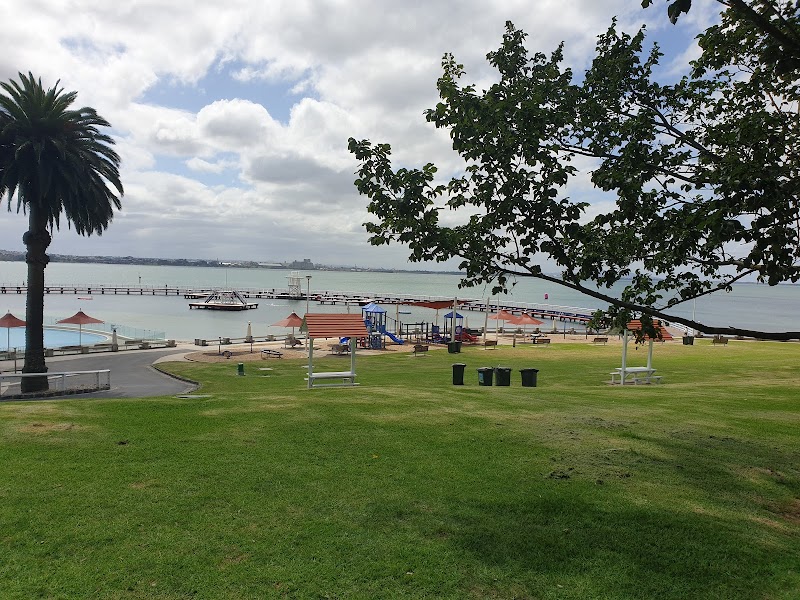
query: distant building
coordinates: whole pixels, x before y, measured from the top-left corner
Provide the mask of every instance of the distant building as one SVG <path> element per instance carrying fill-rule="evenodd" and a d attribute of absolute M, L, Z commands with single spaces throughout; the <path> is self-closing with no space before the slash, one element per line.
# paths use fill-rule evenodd
<path fill-rule="evenodd" d="M 310 261 L 312 260 L 306 258 L 301 261 L 296 260 L 290 263 L 287 263 L 286 267 L 293 269 L 311 270 L 316 269 L 316 265 Z"/>

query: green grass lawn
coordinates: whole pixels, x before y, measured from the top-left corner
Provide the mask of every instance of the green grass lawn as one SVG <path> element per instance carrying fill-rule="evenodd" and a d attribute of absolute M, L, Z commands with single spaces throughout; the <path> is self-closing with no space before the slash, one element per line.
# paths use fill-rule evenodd
<path fill-rule="evenodd" d="M 800 597 L 800 344 L 732 342 L 725 348 L 698 341 L 695 346 L 656 346 L 653 363 L 663 377 L 662 385 L 609 387 L 609 371 L 620 363 L 620 347 L 580 344 L 484 349 L 468 348 L 459 356 L 436 350 L 417 358 L 402 352 L 357 359 L 358 388 L 305 389 L 303 361 L 285 359 L 246 364 L 246 377 L 236 376 L 236 364 L 168 363 L 169 371 L 201 382 L 204 398 L 127 400 L 78 399 L 0 404 L 0 598 L 522 598 L 795 599 Z M 500 365 L 513 368 L 511 387 L 478 387 L 476 368 Z M 519 367 L 540 368 L 537 388 L 521 388 Z M 466 362 L 466 386 L 451 385 L 451 363 Z M 319 370 L 342 370 L 349 358 L 324 357 L 316 365 Z M 645 364 L 645 348 L 629 351 L 629 364 Z"/>

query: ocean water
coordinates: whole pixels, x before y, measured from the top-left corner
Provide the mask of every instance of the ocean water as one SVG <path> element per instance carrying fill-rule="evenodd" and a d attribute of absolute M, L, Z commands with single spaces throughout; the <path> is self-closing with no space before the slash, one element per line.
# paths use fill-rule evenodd
<path fill-rule="evenodd" d="M 79 310 L 106 322 L 102 329 L 108 331 L 112 327 L 148 329 L 163 332 L 167 338 L 192 341 L 196 338 L 243 337 L 250 322 L 254 335 L 281 334 L 288 330 L 270 326 L 292 312 L 306 313 L 306 301 L 255 299 L 258 309 L 232 312 L 189 309 L 187 300 L 180 296 L 121 296 L 93 294 L 90 301 L 71 293 L 45 295 L 45 317 L 53 321 L 67 317 Z M 256 288 L 287 290 L 289 270 L 92 264 L 50 263 L 45 274 L 47 284 L 134 285 L 159 287 L 178 285 L 235 289 Z M 731 293 L 711 294 L 672 312 L 690 318 L 694 312 L 697 320 L 710 325 L 744 327 L 769 331 L 797 330 L 795 323 L 800 302 L 800 285 L 769 286 L 749 283 L 737 284 Z M 310 271 L 301 273 L 304 294 L 307 288 L 305 275 L 311 275 L 308 287 L 312 294 L 328 291 L 348 292 L 371 296 L 383 294 L 411 294 L 440 299 L 454 298 L 488 299 L 490 290 L 486 288 L 458 289 L 459 277 L 452 274 Z M 560 286 L 529 278 L 519 280 L 509 294 L 499 300 L 530 304 L 589 309 L 606 308 L 603 302 Z M 386 306 L 388 316 L 409 323 L 441 321 L 441 316 L 428 309 Z M 21 285 L 26 279 L 26 265 L 21 262 L 0 262 L 0 285 Z M 0 315 L 7 309 L 24 320 L 26 296 L 14 294 L 0 295 Z M 359 307 L 323 306 L 311 301 L 309 312 L 339 312 L 358 311 Z M 459 310 L 465 314 L 467 327 L 484 326 L 485 314 Z"/>

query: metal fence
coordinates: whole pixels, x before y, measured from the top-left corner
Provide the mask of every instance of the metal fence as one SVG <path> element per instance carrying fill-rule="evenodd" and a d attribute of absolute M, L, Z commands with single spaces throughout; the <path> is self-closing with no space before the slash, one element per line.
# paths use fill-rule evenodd
<path fill-rule="evenodd" d="M 45 392 L 40 392 L 33 394 L 22 394 L 20 385 L 23 378 L 40 377 L 44 374 L 36 374 L 8 373 L 0 374 L 0 398 L 6 399 L 82 393 L 86 393 L 110 389 L 111 371 L 105 368 L 104 370 L 57 372 L 51 372 L 46 374 L 49 389 Z"/>

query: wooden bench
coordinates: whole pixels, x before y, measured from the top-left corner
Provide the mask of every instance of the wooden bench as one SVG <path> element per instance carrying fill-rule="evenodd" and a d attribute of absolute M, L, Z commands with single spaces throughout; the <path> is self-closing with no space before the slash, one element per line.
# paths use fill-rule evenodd
<path fill-rule="evenodd" d="M 483 344 L 485 348 L 496 348 L 497 344 L 497 340 L 485 340 Z"/>
<path fill-rule="evenodd" d="M 309 383 L 309 388 L 316 387 L 331 387 L 352 386 L 359 385 L 355 382 L 356 372 L 343 371 L 341 372 L 332 372 L 310 373 L 306 379 Z M 320 384 L 314 382 L 317 380 L 329 380 L 331 379 L 341 379 L 342 383 L 334 383 Z"/>
<path fill-rule="evenodd" d="M 331 344 L 330 349 L 331 353 L 338 355 L 343 355 L 348 353 L 349 349 L 348 345 L 344 344 Z"/>
<path fill-rule="evenodd" d="M 602 343 L 604 345 L 608 344 L 607 343 L 609 338 L 607 337 L 595 337 L 593 340 L 593 344 L 598 344 Z"/>
<path fill-rule="evenodd" d="M 429 349 L 428 345 L 419 344 L 415 344 L 414 347 L 413 352 L 414 356 L 417 356 L 418 354 L 427 353 Z"/>
<path fill-rule="evenodd" d="M 551 339 L 546 337 L 533 337 L 531 341 L 532 341 L 533 344 L 549 344 L 551 343 Z"/>
<path fill-rule="evenodd" d="M 728 343 L 728 339 L 727 337 L 719 336 L 715 336 L 711 341 L 712 345 L 727 345 Z"/>
<path fill-rule="evenodd" d="M 262 349 L 260 355 L 262 360 L 266 358 L 282 358 L 283 353 L 279 351 L 271 349 Z"/>

